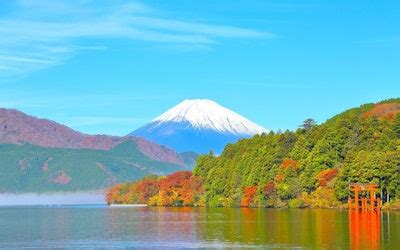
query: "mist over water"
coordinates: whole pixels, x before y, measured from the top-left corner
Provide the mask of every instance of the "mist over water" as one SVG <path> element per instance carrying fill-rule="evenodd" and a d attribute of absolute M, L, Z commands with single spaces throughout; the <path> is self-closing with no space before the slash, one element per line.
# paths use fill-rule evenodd
<path fill-rule="evenodd" d="M 4 193 L 0 194 L 0 206 L 12 206 L 35 205 L 76 205 L 99 204 L 106 204 L 104 197 L 104 193 L 100 191 L 95 192 L 67 192 L 45 193 L 39 193 L 41 194 L 34 193 L 14 194 L 8 193 Z"/>

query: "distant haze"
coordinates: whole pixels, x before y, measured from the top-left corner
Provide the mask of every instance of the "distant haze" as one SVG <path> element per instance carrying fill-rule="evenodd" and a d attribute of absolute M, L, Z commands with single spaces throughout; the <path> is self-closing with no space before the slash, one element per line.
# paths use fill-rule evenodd
<path fill-rule="evenodd" d="M 105 204 L 104 195 L 101 191 L 97 192 L 93 192 L 61 193 L 63 192 L 55 193 L 50 193 L 38 194 L 34 193 L 16 194 L 12 194 L 6 193 L 0 194 L 0 206 L 30 205 L 70 205 L 101 204 Z"/>

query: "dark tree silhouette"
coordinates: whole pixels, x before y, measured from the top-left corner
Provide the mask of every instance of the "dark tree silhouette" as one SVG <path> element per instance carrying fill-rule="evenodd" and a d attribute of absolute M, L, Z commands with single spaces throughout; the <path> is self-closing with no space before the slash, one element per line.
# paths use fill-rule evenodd
<path fill-rule="evenodd" d="M 313 127 L 317 125 L 316 121 L 314 119 L 310 118 L 309 118 L 305 120 L 302 125 L 298 126 L 301 128 L 305 130 L 306 131 L 310 131 Z"/>

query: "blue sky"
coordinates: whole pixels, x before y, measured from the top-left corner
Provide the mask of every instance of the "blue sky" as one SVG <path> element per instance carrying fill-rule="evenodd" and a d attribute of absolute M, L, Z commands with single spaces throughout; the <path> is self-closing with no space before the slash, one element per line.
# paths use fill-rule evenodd
<path fill-rule="evenodd" d="M 368 102 L 374 102 L 387 98 L 400 96 L 400 3 L 396 1 L 297 1 L 268 0 L 250 1 L 207 0 L 197 1 L 178 0 L 164 1 L 62 1 L 40 0 L 0 1 L 0 107 L 15 108 L 30 114 L 51 119 L 87 133 L 127 134 L 184 99 L 201 98 L 212 99 L 269 129 L 294 129 L 305 119 L 311 117 L 321 122 L 346 109 Z"/>

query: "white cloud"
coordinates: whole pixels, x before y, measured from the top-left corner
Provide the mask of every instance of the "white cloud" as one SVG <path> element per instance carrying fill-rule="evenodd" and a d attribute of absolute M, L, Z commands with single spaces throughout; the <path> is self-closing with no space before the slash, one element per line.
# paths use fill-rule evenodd
<path fill-rule="evenodd" d="M 22 0 L 18 2 L 17 6 L 9 13 L 0 17 L 0 73 L 15 72 L 29 72 L 61 63 L 72 54 L 81 50 L 104 48 L 101 44 L 104 39 L 115 39 L 140 40 L 166 45 L 163 47 L 184 48 L 208 48 L 219 43 L 224 38 L 236 39 L 261 38 L 268 39 L 276 36 L 272 33 L 231 26 L 196 22 L 175 19 L 161 16 L 159 12 L 146 5 L 137 2 L 119 3 L 114 1 L 104 2 L 102 6 L 98 5 L 98 1 L 83 0 L 77 1 Z M 79 46 L 82 39 L 89 40 L 98 46 Z"/>

